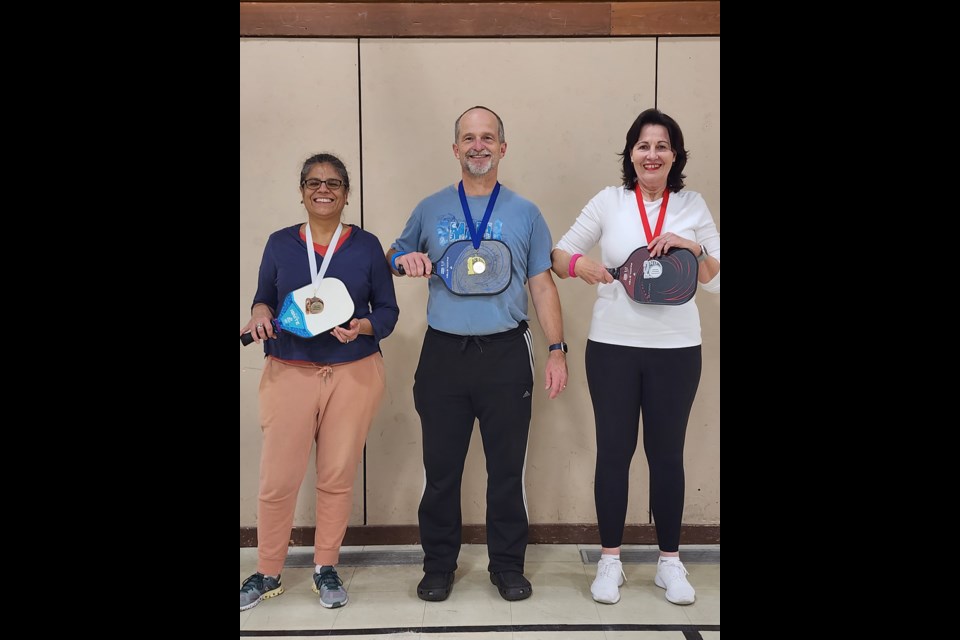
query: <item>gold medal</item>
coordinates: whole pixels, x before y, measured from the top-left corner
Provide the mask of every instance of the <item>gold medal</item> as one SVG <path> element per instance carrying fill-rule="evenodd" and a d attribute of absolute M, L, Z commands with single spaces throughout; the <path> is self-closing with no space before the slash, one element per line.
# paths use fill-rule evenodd
<path fill-rule="evenodd" d="M 318 314 L 322 313 L 324 308 L 324 304 L 322 299 L 315 297 L 305 299 L 305 309 L 307 314 Z"/>
<path fill-rule="evenodd" d="M 481 275 L 486 269 L 485 261 L 481 256 L 477 255 L 476 256 L 472 256 L 467 259 L 467 267 L 468 275 Z"/>

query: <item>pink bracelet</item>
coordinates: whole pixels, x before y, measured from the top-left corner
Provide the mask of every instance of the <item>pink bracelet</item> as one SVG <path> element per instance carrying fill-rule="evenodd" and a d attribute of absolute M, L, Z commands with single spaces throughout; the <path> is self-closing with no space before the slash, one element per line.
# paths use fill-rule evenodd
<path fill-rule="evenodd" d="M 574 278 L 577 277 L 575 271 L 575 267 L 576 261 L 583 255 L 579 253 L 575 253 L 571 258 L 569 263 L 568 270 L 569 276 Z"/>

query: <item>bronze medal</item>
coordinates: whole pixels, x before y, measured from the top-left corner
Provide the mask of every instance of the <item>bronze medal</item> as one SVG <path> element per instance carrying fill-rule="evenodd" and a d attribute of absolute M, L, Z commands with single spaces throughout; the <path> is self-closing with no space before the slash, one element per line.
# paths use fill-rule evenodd
<path fill-rule="evenodd" d="M 322 299 L 315 297 L 305 299 L 305 309 L 307 314 L 318 314 L 322 313 L 324 308 L 324 304 Z"/>

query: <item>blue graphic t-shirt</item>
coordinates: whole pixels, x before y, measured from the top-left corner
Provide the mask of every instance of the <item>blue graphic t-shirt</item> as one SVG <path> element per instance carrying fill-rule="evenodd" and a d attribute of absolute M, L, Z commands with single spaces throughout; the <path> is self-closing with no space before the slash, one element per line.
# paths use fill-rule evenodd
<path fill-rule="evenodd" d="M 528 279 L 551 268 L 550 254 L 552 242 L 549 230 L 538 208 L 530 201 L 501 185 L 501 189 L 490 219 L 483 232 L 484 239 L 500 240 L 509 246 L 512 256 L 512 279 L 507 289 L 496 296 L 458 296 L 450 291 L 437 276 L 429 278 L 429 298 L 427 308 L 427 323 L 437 330 L 459 335 L 488 335 L 516 328 L 520 321 L 528 320 L 526 283 Z M 462 209 L 456 185 L 451 185 L 421 201 L 413 211 L 401 235 L 391 246 L 398 251 L 426 253 L 435 264 L 440 259 L 450 243 L 471 238 Z M 467 196 L 473 223 L 479 225 L 489 200 L 488 196 Z"/>

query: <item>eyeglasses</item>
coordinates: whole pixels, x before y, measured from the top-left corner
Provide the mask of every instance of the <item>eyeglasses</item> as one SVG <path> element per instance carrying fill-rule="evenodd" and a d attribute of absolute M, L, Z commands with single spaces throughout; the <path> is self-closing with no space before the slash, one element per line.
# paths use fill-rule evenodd
<path fill-rule="evenodd" d="M 329 190 L 337 190 L 343 185 L 343 181 L 339 179 L 329 179 L 325 180 L 315 179 L 309 179 L 301 182 L 301 187 L 305 186 L 312 190 L 318 190 L 324 182 Z"/>

